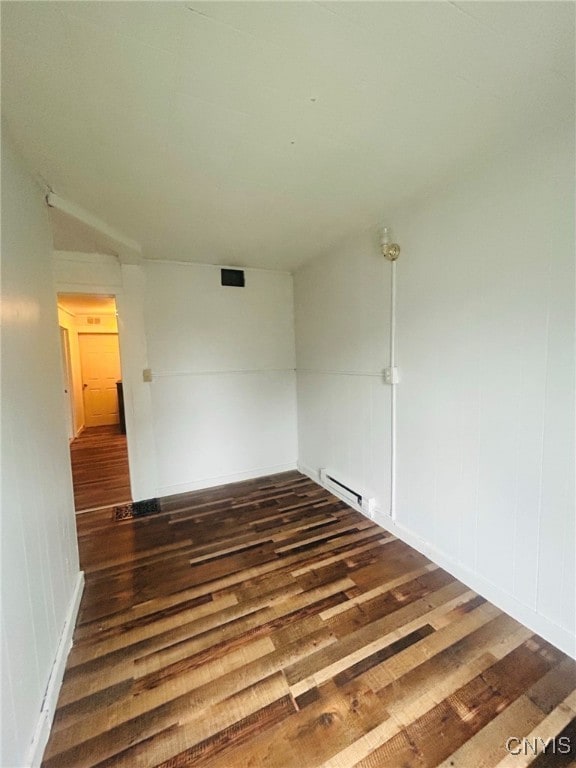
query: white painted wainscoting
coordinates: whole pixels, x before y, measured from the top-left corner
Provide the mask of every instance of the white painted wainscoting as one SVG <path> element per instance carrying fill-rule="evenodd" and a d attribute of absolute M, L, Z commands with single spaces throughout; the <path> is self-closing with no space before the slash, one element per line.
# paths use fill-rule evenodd
<path fill-rule="evenodd" d="M 318 482 L 318 468 L 324 468 L 341 482 L 368 497 L 378 499 L 381 509 L 390 495 L 390 390 L 382 385 L 382 374 L 372 373 L 299 370 L 297 380 L 299 435 L 299 468 Z"/>
<path fill-rule="evenodd" d="M 71 639 L 84 579 L 79 569 L 71 475 L 64 403 L 56 302 L 52 287 L 51 232 L 42 191 L 29 174 L 3 129 L 2 146 L 2 417 L 1 429 L 2 463 L 1 527 L 2 531 L 2 688 L 2 737 L 0 764 L 8 768 L 39 765 L 48 736 Z"/>
<path fill-rule="evenodd" d="M 388 496 L 390 427 L 384 379 L 348 375 L 381 371 L 388 363 L 389 264 L 379 253 L 376 234 L 364 233 L 301 268 L 295 275 L 300 466 L 312 474 L 327 466 L 353 488 L 374 493 L 380 510 L 377 520 L 572 656 L 576 656 L 575 614 L 574 383 L 574 136 L 572 123 L 540 136 L 470 172 L 456 183 L 400 209 L 384 223 L 392 226 L 403 251 L 397 264 L 397 351 L 400 381 L 397 387 L 396 519 L 389 518 Z"/>
<path fill-rule="evenodd" d="M 149 359 L 152 372 L 151 390 L 158 473 L 158 493 L 168 495 L 296 468 L 297 447 L 292 276 L 287 273 L 261 270 L 245 270 L 246 286 L 242 288 L 220 285 L 220 267 L 147 261 L 147 291 L 145 316 Z"/>
<path fill-rule="evenodd" d="M 383 386 L 383 369 L 386 362 L 390 324 L 389 307 L 390 284 L 387 278 L 387 264 L 377 253 L 377 240 L 372 233 L 365 233 L 342 244 L 340 249 L 310 262 L 295 274 L 299 463 L 301 470 L 316 477 L 319 468 L 326 468 L 342 482 L 377 500 L 383 509 L 390 495 L 390 388 Z"/>

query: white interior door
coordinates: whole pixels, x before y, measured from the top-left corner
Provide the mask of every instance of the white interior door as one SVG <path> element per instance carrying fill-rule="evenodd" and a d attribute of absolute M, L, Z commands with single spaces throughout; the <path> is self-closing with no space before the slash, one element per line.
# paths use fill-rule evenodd
<path fill-rule="evenodd" d="M 82 370 L 85 413 L 85 423 L 87 427 L 118 424 L 119 420 L 118 403 L 116 382 L 121 379 L 121 373 L 118 338 L 118 334 L 79 334 L 80 353 Z"/>

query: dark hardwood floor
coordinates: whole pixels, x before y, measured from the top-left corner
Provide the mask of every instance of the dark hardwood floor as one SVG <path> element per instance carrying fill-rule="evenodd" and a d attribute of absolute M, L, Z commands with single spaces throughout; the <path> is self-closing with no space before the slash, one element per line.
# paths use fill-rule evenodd
<path fill-rule="evenodd" d="M 87 579 L 74 641 L 43 766 L 47 768 L 182 768 L 187 765 L 208 768 L 406 768 L 515 766 L 573 766 L 576 743 L 576 663 L 461 584 L 443 570 L 296 472 L 161 500 L 161 514 L 114 523 L 110 508 L 78 516 L 81 563 Z M 508 737 L 548 739 L 559 734 L 572 739 L 572 754 L 510 755 L 505 746 Z"/>
<path fill-rule="evenodd" d="M 90 509 L 130 501 L 131 495 L 126 435 L 120 434 L 119 425 L 86 428 L 70 445 L 75 505 L 76 511 Z"/>

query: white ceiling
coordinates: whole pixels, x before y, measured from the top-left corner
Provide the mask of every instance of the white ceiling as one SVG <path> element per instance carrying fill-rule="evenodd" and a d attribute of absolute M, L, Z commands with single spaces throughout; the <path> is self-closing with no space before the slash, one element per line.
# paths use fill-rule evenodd
<path fill-rule="evenodd" d="M 3 107 L 9 128 L 31 166 L 58 195 L 81 206 L 142 245 L 144 257 L 290 269 L 353 230 L 384 220 L 393 207 L 529 135 L 574 117 L 574 2 L 225 2 L 72 2 L 2 2 L 2 53 Z"/>
<path fill-rule="evenodd" d="M 80 294 L 58 294 L 58 306 L 73 315 L 93 314 L 104 315 L 116 315 L 116 303 L 114 297 Z"/>

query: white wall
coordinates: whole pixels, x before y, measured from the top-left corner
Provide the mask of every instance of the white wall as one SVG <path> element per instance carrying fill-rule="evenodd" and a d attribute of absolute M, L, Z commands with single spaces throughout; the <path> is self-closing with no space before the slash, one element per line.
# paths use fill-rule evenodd
<path fill-rule="evenodd" d="M 64 293 L 96 293 L 116 296 L 132 492 L 134 499 L 152 498 L 296 467 L 296 427 L 294 339 L 292 277 L 287 273 L 246 269 L 246 288 L 225 288 L 220 285 L 220 268 L 150 261 L 139 264 L 120 264 L 117 258 L 106 255 L 58 252 L 54 256 L 56 291 Z M 155 380 L 150 384 L 143 381 L 143 369 L 152 368 Z"/>
<path fill-rule="evenodd" d="M 397 514 L 395 524 L 387 516 L 385 446 L 379 446 L 383 462 L 370 465 L 366 447 L 379 429 L 382 443 L 389 443 L 386 406 L 374 410 L 373 395 L 357 387 L 339 396 L 344 413 L 364 414 L 363 429 L 329 426 L 337 414 L 334 405 L 337 377 L 298 373 L 300 462 L 312 471 L 331 462 L 349 473 L 353 485 L 377 488 L 381 510 L 379 520 L 509 612 L 575 656 L 574 345 L 574 126 L 542 136 L 464 176 L 457 183 L 399 211 L 391 223 L 402 246 L 398 269 L 398 362 L 402 379 L 398 387 Z M 381 369 L 387 362 L 387 326 L 370 307 L 376 294 L 388 296 L 383 276 L 377 282 L 377 248 L 370 239 L 360 237 L 332 254 L 301 268 L 295 279 L 298 368 L 335 365 L 340 369 Z M 373 378 L 374 389 L 387 387 Z M 335 450 L 350 457 L 334 459 Z M 331 349 L 340 340 L 341 350 Z"/>
<path fill-rule="evenodd" d="M 390 389 L 382 385 L 382 370 L 387 361 L 389 325 L 389 297 L 388 264 L 378 255 L 375 238 L 366 233 L 343 243 L 335 252 L 311 262 L 295 275 L 299 460 L 300 468 L 313 475 L 322 467 L 346 484 L 382 502 L 390 494 Z"/>
<path fill-rule="evenodd" d="M 121 264 L 122 290 L 116 293 L 122 374 L 131 487 L 134 500 L 148 499 L 157 496 L 157 461 L 153 431 L 151 384 L 143 381 L 142 371 L 149 366 L 144 316 L 146 275 L 142 267 L 134 264 Z"/>
<path fill-rule="evenodd" d="M 0 765 L 12 768 L 36 762 L 41 755 L 56 701 L 59 680 L 65 661 L 82 583 L 79 571 L 69 456 L 63 398 L 57 314 L 52 285 L 51 258 L 51 234 L 42 192 L 24 170 L 4 131 L 2 139 L 2 418 L 1 422 L 2 466 L 2 740 Z M 51 679 L 44 710 L 42 703 Z"/>
<path fill-rule="evenodd" d="M 294 468 L 296 463 L 296 430 L 292 277 L 286 273 L 247 269 L 245 288 L 223 287 L 220 283 L 220 268 L 189 264 L 146 262 L 147 281 L 145 311 L 148 356 L 154 379 L 151 387 L 154 432 L 158 471 L 158 492 L 164 495 Z"/>

